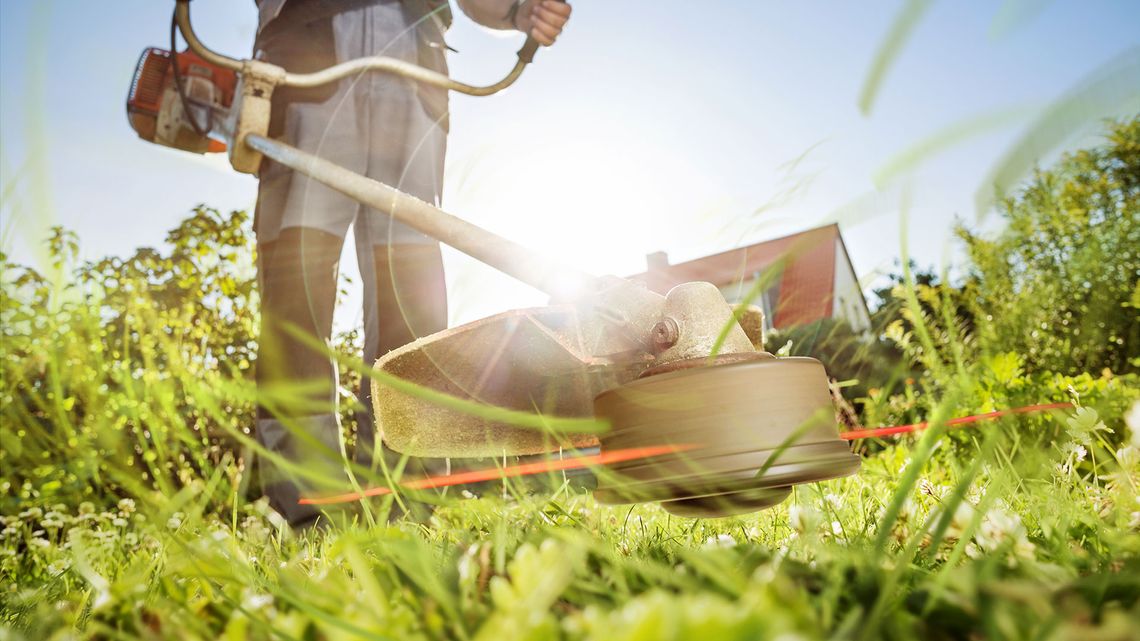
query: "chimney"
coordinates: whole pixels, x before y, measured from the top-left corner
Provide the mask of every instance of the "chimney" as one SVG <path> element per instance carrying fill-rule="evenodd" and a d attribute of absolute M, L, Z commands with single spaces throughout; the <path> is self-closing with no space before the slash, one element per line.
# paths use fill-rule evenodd
<path fill-rule="evenodd" d="M 658 251 L 646 255 L 647 271 L 656 271 L 666 269 L 669 265 L 669 261 L 667 253 L 663 251 Z"/>

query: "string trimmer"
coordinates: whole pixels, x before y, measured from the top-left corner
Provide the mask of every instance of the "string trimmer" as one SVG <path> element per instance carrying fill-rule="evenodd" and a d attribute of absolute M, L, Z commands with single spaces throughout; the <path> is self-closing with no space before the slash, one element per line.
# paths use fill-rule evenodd
<path fill-rule="evenodd" d="M 660 501 L 668 511 L 685 516 L 722 515 L 757 510 L 783 501 L 792 486 L 855 473 L 861 463 L 838 433 L 827 377 L 821 362 L 808 358 L 778 358 L 762 350 L 762 331 L 746 332 L 735 311 L 712 283 L 687 282 L 660 296 L 636 282 L 614 277 L 598 277 L 575 270 L 393 188 L 268 137 L 270 102 L 276 87 L 314 87 L 364 72 L 390 73 L 469 95 L 489 96 L 511 85 L 532 59 L 538 44 L 528 38 L 511 73 L 493 86 L 475 87 L 404 61 L 383 57 L 362 58 L 304 75 L 262 61 L 233 59 L 206 48 L 191 29 L 188 0 L 177 0 L 174 21 L 190 49 L 182 52 L 147 49 L 140 59 L 127 103 L 131 126 L 148 141 L 198 153 L 227 149 L 234 170 L 256 174 L 264 156 L 305 174 L 561 301 L 548 307 L 510 311 L 424 337 L 380 357 L 374 367 L 387 375 L 454 398 L 550 417 L 595 418 L 609 426 L 603 433 L 571 433 L 525 428 L 429 398 L 404 385 L 373 384 L 377 429 L 387 445 L 398 452 L 425 457 L 473 457 L 535 454 L 563 448 L 600 447 L 597 498 L 608 503 Z M 612 455 L 632 451 L 643 453 L 636 458 Z"/>

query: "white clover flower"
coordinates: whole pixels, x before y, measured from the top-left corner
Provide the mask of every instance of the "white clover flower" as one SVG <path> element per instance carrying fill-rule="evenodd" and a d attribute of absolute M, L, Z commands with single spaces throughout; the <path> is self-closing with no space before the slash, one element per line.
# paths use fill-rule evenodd
<path fill-rule="evenodd" d="M 124 498 L 118 502 L 117 506 L 120 511 L 126 515 L 131 513 L 135 511 L 136 506 L 134 500 L 129 498 Z"/>
<path fill-rule="evenodd" d="M 1034 559 L 1035 547 L 1028 539 L 1026 531 L 1018 516 L 1002 509 L 993 509 L 986 514 L 974 540 L 982 552 L 993 552 L 1009 542 L 1011 546 L 1011 553 L 1016 558 Z"/>
<path fill-rule="evenodd" d="M 478 547 L 477 545 L 471 545 L 460 557 L 457 563 L 457 569 L 459 577 L 461 583 L 466 583 L 474 577 L 478 575 L 478 564 L 475 558 L 475 554 Z"/>
<path fill-rule="evenodd" d="M 121 528 L 126 527 L 128 523 L 126 519 L 118 517 L 112 518 L 112 525 Z"/>
<path fill-rule="evenodd" d="M 1130 486 L 1135 487 L 1140 483 L 1137 478 L 1137 474 L 1140 470 L 1140 449 L 1128 445 L 1116 450 L 1115 455 L 1119 468 L 1111 473 L 1106 473 L 1101 475 L 1105 482 L 1107 488 L 1112 492 L 1122 487 Z"/>
<path fill-rule="evenodd" d="M 64 558 L 60 560 L 57 560 L 48 565 L 47 569 L 50 574 L 58 576 L 70 568 L 70 562 Z"/>
<path fill-rule="evenodd" d="M 789 509 L 789 524 L 796 533 L 802 535 L 816 532 L 821 521 L 821 516 L 819 512 L 811 507 L 798 504 L 794 504 Z"/>
<path fill-rule="evenodd" d="M 64 515 L 55 511 L 50 511 L 45 514 L 43 519 L 40 524 L 45 528 L 54 529 L 58 529 L 64 525 Z"/>
<path fill-rule="evenodd" d="M 269 594 L 256 592 L 247 588 L 242 591 L 242 605 L 246 610 L 254 611 L 269 607 L 273 604 L 274 600 L 273 596 Z"/>
<path fill-rule="evenodd" d="M 1128 412 L 1125 414 L 1124 421 L 1130 432 L 1130 442 L 1132 446 L 1140 449 L 1140 400 L 1136 400 L 1132 405 Z"/>
<path fill-rule="evenodd" d="M 1062 447 L 1062 452 L 1065 456 L 1073 459 L 1078 462 L 1083 461 L 1087 455 L 1087 449 L 1082 445 L 1071 442 L 1067 442 Z"/>
<path fill-rule="evenodd" d="M 715 536 L 711 536 L 704 541 L 703 548 L 722 548 L 733 547 L 738 543 L 732 535 L 726 533 L 722 533 Z"/>
<path fill-rule="evenodd" d="M 33 546 L 37 547 L 41 549 L 47 549 L 53 546 L 50 541 L 37 537 L 29 539 L 29 544 Z"/>
<path fill-rule="evenodd" d="M 184 515 L 180 512 L 176 512 L 167 520 L 167 528 L 173 530 L 177 530 L 182 524 L 182 519 Z"/>
<path fill-rule="evenodd" d="M 918 488 L 919 493 L 927 495 L 940 501 L 943 497 L 948 489 L 944 486 L 936 484 L 926 479 L 921 479 L 918 484 Z"/>
<path fill-rule="evenodd" d="M 1140 466 L 1140 449 L 1132 445 L 1129 445 L 1118 449 L 1115 453 L 1115 456 L 1122 469 L 1132 469 Z"/>
<path fill-rule="evenodd" d="M 263 544 L 269 539 L 270 531 L 261 519 L 255 516 L 249 516 L 244 519 L 242 523 L 242 534 L 246 540 L 259 544 Z"/>
<path fill-rule="evenodd" d="M 1067 442 L 1060 447 L 1064 460 L 1055 466 L 1059 473 L 1063 475 L 1068 475 L 1078 464 L 1084 460 L 1087 455 L 1087 449 L 1081 444 L 1074 442 Z"/>
<path fill-rule="evenodd" d="M 92 515 L 95 511 L 95 507 L 93 503 L 86 501 L 79 504 L 78 513 L 81 515 Z"/>

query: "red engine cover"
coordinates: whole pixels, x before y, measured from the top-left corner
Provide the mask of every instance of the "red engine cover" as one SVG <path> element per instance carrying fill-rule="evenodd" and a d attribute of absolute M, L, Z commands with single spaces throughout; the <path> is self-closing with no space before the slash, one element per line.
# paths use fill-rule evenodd
<path fill-rule="evenodd" d="M 133 77 L 126 104 L 129 122 L 141 139 L 154 142 L 157 121 L 166 89 L 174 84 L 172 59 L 177 65 L 182 78 L 199 77 L 210 81 L 216 89 L 219 97 L 219 107 L 228 108 L 232 103 L 237 80 L 235 72 L 212 64 L 188 50 L 175 54 L 163 49 L 152 47 L 144 50 L 139 59 Z M 224 144 L 212 140 L 210 151 L 224 151 Z"/>

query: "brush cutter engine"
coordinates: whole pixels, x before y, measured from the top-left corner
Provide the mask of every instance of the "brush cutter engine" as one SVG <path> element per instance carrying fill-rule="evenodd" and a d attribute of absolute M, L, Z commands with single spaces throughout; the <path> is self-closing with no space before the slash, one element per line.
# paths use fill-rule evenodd
<path fill-rule="evenodd" d="M 132 126 L 144 140 L 199 153 L 217 150 L 225 140 L 235 170 L 255 174 L 263 156 L 303 173 L 565 303 L 507 312 L 418 339 L 379 358 L 373 385 L 377 429 L 391 449 L 418 457 L 476 457 L 537 454 L 572 448 L 600 447 L 603 452 L 643 448 L 656 454 L 596 468 L 598 500 L 610 503 L 657 501 L 675 515 L 716 516 L 759 510 L 784 500 L 792 486 L 854 473 L 861 463 L 839 436 L 826 373 L 818 361 L 806 358 L 778 358 L 762 350 L 762 323 L 757 310 L 733 309 L 712 283 L 685 283 L 661 296 L 630 280 L 585 274 L 450 214 L 394 188 L 267 137 L 270 98 L 277 86 L 313 87 L 367 71 L 389 73 L 470 95 L 491 95 L 514 83 L 539 45 L 529 38 L 510 73 L 495 85 L 476 87 L 403 61 L 380 57 L 349 61 L 315 73 L 296 74 L 262 61 L 232 59 L 207 49 L 190 29 L 189 0 L 176 0 L 175 21 L 190 49 L 178 54 L 149 48 L 141 58 L 127 103 Z M 558 429 L 560 423 L 580 426 L 593 416 L 609 427 L 602 432 Z M 553 429 L 519 426 L 521 412 Z"/>
<path fill-rule="evenodd" d="M 147 48 L 142 54 L 137 64 L 127 99 L 127 112 L 130 125 L 143 140 L 194 153 L 221 152 L 226 149 L 225 142 L 208 137 L 213 112 L 226 110 L 232 105 L 237 76 L 233 71 L 210 63 L 190 51 L 177 53 L 157 48 Z"/>

